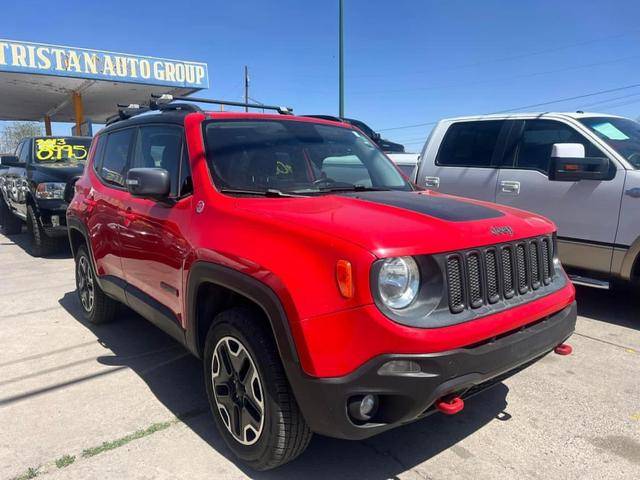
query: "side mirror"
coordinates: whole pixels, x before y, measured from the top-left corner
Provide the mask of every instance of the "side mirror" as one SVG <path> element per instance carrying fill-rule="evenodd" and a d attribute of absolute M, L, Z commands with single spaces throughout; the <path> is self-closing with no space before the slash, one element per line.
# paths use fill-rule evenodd
<path fill-rule="evenodd" d="M 161 199 L 169 196 L 171 185 L 169 174 L 167 170 L 159 168 L 133 168 L 128 171 L 126 182 L 128 192 L 133 196 L 156 199 Z"/>
<path fill-rule="evenodd" d="M 552 181 L 569 181 L 574 182 L 582 180 L 607 180 L 610 176 L 610 160 L 605 157 L 585 157 L 585 152 L 584 145 L 573 143 L 553 144 L 549 167 L 548 178 Z"/>
<path fill-rule="evenodd" d="M 1 156 L 0 157 L 0 163 L 2 166 L 11 167 L 17 167 L 25 165 L 23 163 L 19 161 L 18 157 L 14 155 L 3 155 Z"/>

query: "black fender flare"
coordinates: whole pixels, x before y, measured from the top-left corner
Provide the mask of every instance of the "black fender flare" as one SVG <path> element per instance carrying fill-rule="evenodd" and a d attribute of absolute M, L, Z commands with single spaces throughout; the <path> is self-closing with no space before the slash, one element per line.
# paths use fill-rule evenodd
<path fill-rule="evenodd" d="M 205 283 L 209 283 L 226 288 L 249 299 L 261 308 L 267 316 L 283 365 L 288 376 L 295 371 L 299 371 L 299 359 L 286 313 L 278 296 L 269 286 L 250 276 L 228 267 L 205 261 L 196 261 L 190 268 L 187 282 L 186 297 L 188 312 L 186 330 L 186 347 L 198 357 L 203 357 L 199 347 L 201 338 L 198 338 L 197 296 L 200 286 Z"/>

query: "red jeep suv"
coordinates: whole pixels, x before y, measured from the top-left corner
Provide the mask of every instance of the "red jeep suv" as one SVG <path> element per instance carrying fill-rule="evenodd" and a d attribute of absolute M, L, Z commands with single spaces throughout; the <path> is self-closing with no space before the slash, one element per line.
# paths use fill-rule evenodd
<path fill-rule="evenodd" d="M 314 118 L 293 116 L 287 108 L 273 114 L 205 112 L 195 105 L 166 97 L 147 108 L 125 109 L 93 139 L 85 172 L 75 185 L 75 194 L 66 216 L 75 261 L 77 290 L 86 320 L 99 324 L 114 319 L 118 302 L 124 303 L 178 340 L 203 361 L 207 394 L 217 427 L 232 451 L 255 469 L 270 469 L 301 455 L 314 432 L 344 439 L 363 439 L 438 411 L 452 415 L 464 407 L 464 399 L 524 368 L 551 351 L 571 353 L 565 341 L 574 331 L 576 317 L 575 292 L 557 259 L 554 224 L 540 216 L 502 206 L 424 191 L 417 191 L 368 137 L 351 125 Z"/>

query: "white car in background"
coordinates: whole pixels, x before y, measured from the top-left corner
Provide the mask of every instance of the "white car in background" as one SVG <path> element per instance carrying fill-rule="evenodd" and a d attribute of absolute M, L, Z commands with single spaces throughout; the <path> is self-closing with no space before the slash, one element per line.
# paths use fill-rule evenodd
<path fill-rule="evenodd" d="M 398 166 L 402 173 L 406 175 L 409 179 L 414 180 L 416 172 L 416 167 L 419 161 L 420 154 L 416 153 L 387 153 L 387 156 Z"/>
<path fill-rule="evenodd" d="M 538 113 L 480 116 L 446 119 L 436 125 L 423 148 L 415 179 L 418 185 L 448 193 L 507 205 L 542 214 L 555 222 L 558 228 L 557 238 L 560 258 L 576 283 L 607 289 L 613 280 L 640 282 L 640 123 L 626 118 L 603 114 L 576 112 L 572 113 Z"/>

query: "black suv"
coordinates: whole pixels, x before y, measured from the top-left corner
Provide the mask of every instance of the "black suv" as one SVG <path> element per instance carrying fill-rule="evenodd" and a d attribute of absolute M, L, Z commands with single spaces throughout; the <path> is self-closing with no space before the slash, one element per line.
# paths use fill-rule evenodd
<path fill-rule="evenodd" d="M 68 203 L 73 196 L 73 185 L 82 173 L 91 142 L 91 137 L 35 137 L 23 139 L 19 144 L 14 155 L 5 155 L 0 158 L 0 193 L 0 221 L 4 234 L 19 234 L 25 221 L 31 237 L 31 251 L 33 255 L 40 256 L 50 253 L 67 238 L 66 219 L 66 211 Z"/>
<path fill-rule="evenodd" d="M 328 115 L 306 115 L 304 116 L 347 123 L 354 126 L 360 130 L 378 145 L 381 150 L 386 153 L 404 153 L 405 149 L 404 145 L 390 141 L 381 137 L 380 133 L 376 132 L 369 126 L 367 124 L 360 120 L 348 118 L 341 118 Z"/>

